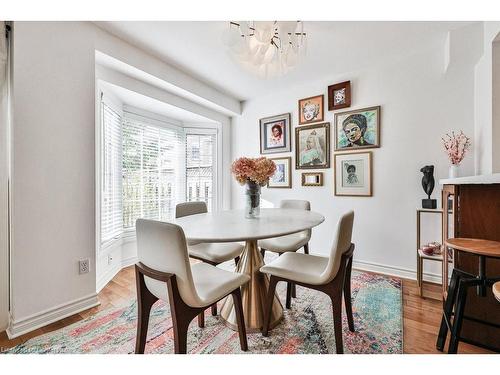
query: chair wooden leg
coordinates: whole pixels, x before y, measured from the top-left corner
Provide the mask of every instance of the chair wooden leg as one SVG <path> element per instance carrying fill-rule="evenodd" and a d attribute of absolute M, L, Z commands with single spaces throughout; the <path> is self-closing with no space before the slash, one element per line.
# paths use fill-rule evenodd
<path fill-rule="evenodd" d="M 355 331 L 353 319 L 352 305 L 351 288 L 351 282 L 352 260 L 352 256 L 348 261 L 346 269 L 346 272 L 344 280 L 344 286 L 343 291 L 346 310 L 346 314 L 348 323 L 349 330 L 353 332 Z"/>
<path fill-rule="evenodd" d="M 135 354 L 143 354 L 145 350 L 149 320 L 151 308 L 158 298 L 151 293 L 147 288 L 144 281 L 144 276 L 140 273 L 136 266 L 136 277 L 137 299 L 138 311 L 137 328 L 137 332 L 135 350 Z"/>
<path fill-rule="evenodd" d="M 177 322 L 179 323 L 174 325 L 174 354 L 187 354 L 187 335 L 189 324 L 189 322 L 182 321 L 184 322 Z"/>
<path fill-rule="evenodd" d="M 248 350 L 248 344 L 247 340 L 245 323 L 244 319 L 241 294 L 240 288 L 238 288 L 232 292 L 232 296 L 235 309 L 238 328 L 239 334 L 240 344 L 241 350 L 246 351 Z"/>
<path fill-rule="evenodd" d="M 286 308 L 289 309 L 291 308 L 291 304 L 292 290 L 292 284 L 291 282 L 287 282 L 286 300 Z"/>
<path fill-rule="evenodd" d="M 212 316 L 217 316 L 217 303 L 214 303 L 211 307 L 211 312 Z"/>
<path fill-rule="evenodd" d="M 336 354 L 343 354 L 343 343 L 342 320 L 342 316 L 341 312 L 342 306 L 342 293 L 336 293 L 329 296 L 331 297 L 333 314 L 334 326 L 334 330 L 336 345 Z"/>
<path fill-rule="evenodd" d="M 271 315 L 272 310 L 272 306 L 274 299 L 276 287 L 278 280 L 273 276 L 271 276 L 270 279 L 267 297 L 266 298 L 266 303 L 264 313 L 265 313 L 264 318 L 264 322 L 262 331 L 262 335 L 264 336 L 268 336 L 268 332 Z"/>
<path fill-rule="evenodd" d="M 198 315 L 198 327 L 200 328 L 204 328 L 205 326 L 204 311 L 203 311 L 199 314 Z"/>
<path fill-rule="evenodd" d="M 305 254 L 309 254 L 309 247 L 308 243 L 304 245 L 304 252 Z"/>

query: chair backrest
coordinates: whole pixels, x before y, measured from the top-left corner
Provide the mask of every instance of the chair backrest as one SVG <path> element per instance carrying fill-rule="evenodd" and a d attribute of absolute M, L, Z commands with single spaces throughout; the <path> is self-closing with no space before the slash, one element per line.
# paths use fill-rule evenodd
<path fill-rule="evenodd" d="M 203 213 L 207 213 L 208 211 L 206 203 L 201 201 L 198 201 L 194 202 L 189 202 L 181 203 L 176 205 L 176 218 L 180 218 L 186 216 Z"/>
<path fill-rule="evenodd" d="M 306 200 L 282 200 L 280 203 L 280 208 L 299 209 L 307 210 L 310 211 L 310 202 Z"/>
<path fill-rule="evenodd" d="M 158 271 L 175 274 L 178 287 L 182 298 L 187 305 L 197 306 L 199 299 L 195 289 L 188 255 L 185 235 L 181 227 L 175 224 L 143 219 L 136 220 L 136 227 L 138 260 L 148 267 Z M 151 289 L 166 288 L 165 283 L 145 277 L 146 286 Z"/>
<path fill-rule="evenodd" d="M 328 282 L 334 279 L 340 268 L 342 255 L 350 248 L 352 240 L 352 233 L 354 216 L 354 212 L 351 210 L 342 215 L 338 222 L 329 258 L 328 264 L 321 276 L 322 281 Z"/>
<path fill-rule="evenodd" d="M 280 208 L 297 209 L 307 210 L 310 211 L 311 209 L 310 202 L 306 200 L 282 200 L 280 203 Z M 297 234 L 305 238 L 309 241 L 311 237 L 312 230 L 310 229 L 309 229 L 302 232 L 296 233 L 297 236 Z"/>

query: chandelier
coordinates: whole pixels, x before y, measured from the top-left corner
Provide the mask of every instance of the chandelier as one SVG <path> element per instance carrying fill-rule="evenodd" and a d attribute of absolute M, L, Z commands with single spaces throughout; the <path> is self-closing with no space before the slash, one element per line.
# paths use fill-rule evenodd
<path fill-rule="evenodd" d="M 228 27 L 223 35 L 223 42 L 228 48 L 231 56 L 244 67 L 260 77 L 268 78 L 285 74 L 297 65 L 305 55 L 307 36 L 304 30 L 303 22 L 299 21 L 240 21 L 238 22 L 229 22 Z"/>

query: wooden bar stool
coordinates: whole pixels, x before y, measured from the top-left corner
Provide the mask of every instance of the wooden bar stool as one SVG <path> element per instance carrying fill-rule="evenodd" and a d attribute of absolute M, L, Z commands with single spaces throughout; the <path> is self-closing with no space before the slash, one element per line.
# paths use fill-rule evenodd
<path fill-rule="evenodd" d="M 500 258 L 500 242 L 477 239 L 459 238 L 452 238 L 445 241 L 445 245 L 453 249 L 475 255 L 479 257 L 479 264 L 478 275 L 470 274 L 460 270 L 454 269 L 452 275 L 448 292 L 443 311 L 443 315 L 436 346 L 438 350 L 442 351 L 446 340 L 448 328 L 450 331 L 450 341 L 448 350 L 448 354 L 457 353 L 458 346 L 463 319 L 469 319 L 464 314 L 464 310 L 466 301 L 468 288 L 473 287 L 477 287 L 477 292 L 479 296 L 486 296 L 486 288 L 493 285 L 495 282 L 500 281 L 500 278 L 489 279 L 486 277 L 485 262 L 485 258 Z M 482 321 L 481 323 L 492 326 L 498 326 L 498 324 Z"/>

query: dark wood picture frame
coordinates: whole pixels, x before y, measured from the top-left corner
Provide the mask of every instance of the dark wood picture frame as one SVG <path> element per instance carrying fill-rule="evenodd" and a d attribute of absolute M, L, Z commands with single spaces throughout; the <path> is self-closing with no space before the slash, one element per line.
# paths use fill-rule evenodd
<path fill-rule="evenodd" d="M 330 122 L 325 122 L 306 126 L 296 127 L 295 130 L 295 157 L 296 169 L 328 169 L 330 166 Z M 324 152 L 325 156 L 325 162 L 323 165 L 319 164 L 311 165 L 300 165 L 300 132 L 306 130 L 315 129 L 319 128 L 325 128 L 325 148 Z"/>
<path fill-rule="evenodd" d="M 260 136 L 260 154 L 267 154 L 287 152 L 291 152 L 291 114 L 289 113 L 263 118 L 259 120 Z M 278 122 L 279 121 L 285 121 L 283 133 L 284 141 L 284 146 L 278 147 L 266 148 L 266 141 L 264 137 L 266 136 L 266 126 L 274 122 Z"/>
<path fill-rule="evenodd" d="M 340 151 L 344 152 L 353 151 L 361 149 L 380 148 L 381 139 L 381 135 L 380 131 L 381 127 L 381 106 L 371 106 L 373 107 L 368 107 L 352 110 L 342 112 L 338 112 L 334 114 L 334 151 Z M 354 114 L 361 112 L 365 112 L 368 111 L 377 111 L 376 123 L 376 140 L 375 144 L 371 145 L 363 146 L 349 147 L 339 148 L 338 145 L 339 140 L 338 135 L 339 117 L 342 116 Z"/>
<path fill-rule="evenodd" d="M 302 186 L 323 186 L 323 172 L 305 172 L 307 173 L 302 173 Z M 311 183 L 306 181 L 307 177 L 309 177 L 310 176 L 316 176 L 318 181 L 317 183 Z"/>
<path fill-rule="evenodd" d="M 358 151 L 360 152 L 342 153 L 338 153 L 334 154 L 334 174 L 333 172 L 334 178 L 334 195 L 337 196 L 360 197 L 373 197 L 373 155 L 371 151 Z M 351 194 L 339 193 L 337 190 L 337 174 L 338 172 L 342 173 L 342 168 L 337 165 L 337 157 L 356 155 L 354 154 L 367 154 L 368 156 L 369 178 L 368 177 L 369 186 L 369 190 L 368 194 Z"/>
<path fill-rule="evenodd" d="M 286 160 L 288 171 L 287 175 L 288 177 L 288 184 L 285 186 L 271 186 L 270 183 L 270 179 L 267 184 L 267 188 L 292 188 L 292 164 L 291 157 L 278 157 L 274 158 L 268 158 L 273 161 L 278 160 Z"/>
<path fill-rule="evenodd" d="M 324 120 L 324 95 L 322 94 L 298 100 L 298 124 L 301 125 L 309 124 L 319 122 L 323 122 Z M 321 100 L 320 111 L 320 117 L 317 118 L 312 120 L 306 120 L 302 121 L 302 108 L 301 103 L 309 100 L 316 99 L 321 97 L 320 102 Z"/>
<path fill-rule="evenodd" d="M 331 111 L 351 107 L 351 86 L 350 81 L 345 81 L 343 82 L 328 86 L 328 110 Z M 343 89 L 345 89 L 345 103 L 335 105 L 334 100 L 334 92 Z"/>

